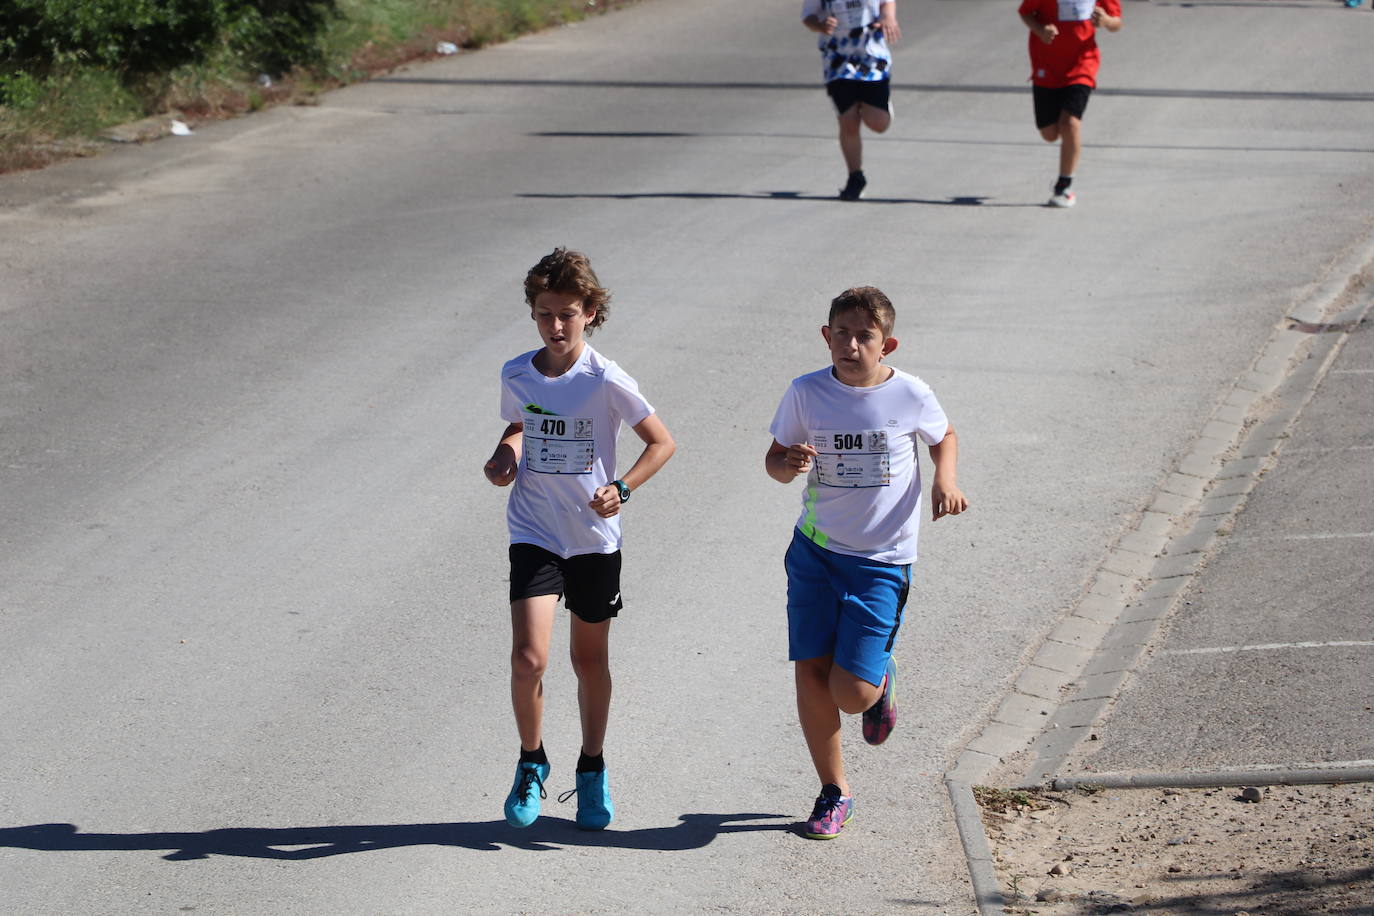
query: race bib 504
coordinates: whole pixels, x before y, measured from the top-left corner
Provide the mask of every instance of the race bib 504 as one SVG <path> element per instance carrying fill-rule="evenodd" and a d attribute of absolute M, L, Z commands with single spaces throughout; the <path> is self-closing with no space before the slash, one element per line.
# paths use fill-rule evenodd
<path fill-rule="evenodd" d="M 811 445 L 817 450 L 816 467 L 820 483 L 825 486 L 854 488 L 867 487 L 884 487 L 890 485 L 890 463 L 886 429 L 843 431 L 821 430 L 811 432 Z"/>

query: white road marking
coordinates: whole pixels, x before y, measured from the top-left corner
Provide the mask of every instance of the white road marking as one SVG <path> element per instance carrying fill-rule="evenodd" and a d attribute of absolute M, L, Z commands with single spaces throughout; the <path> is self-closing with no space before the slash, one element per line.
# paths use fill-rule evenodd
<path fill-rule="evenodd" d="M 1316 540 L 1339 539 L 1358 539 L 1374 537 L 1374 532 L 1347 532 L 1345 533 L 1321 533 L 1278 535 L 1265 535 L 1245 536 L 1235 539 L 1247 541 L 1290 540 Z"/>
<path fill-rule="evenodd" d="M 1351 446 L 1329 447 L 1302 447 L 1290 449 L 1285 449 L 1284 454 L 1319 453 L 1325 453 L 1345 451 L 1363 451 L 1374 450 L 1374 445 L 1349 445 Z"/>
<path fill-rule="evenodd" d="M 1326 642 L 1301 642 L 1249 645 L 1245 646 L 1209 647 L 1165 650 L 1163 654 L 1176 655 L 1223 654 L 1247 651 L 1264 651 L 1292 649 L 1346 647 L 1374 647 L 1374 641 L 1330 641 Z"/>

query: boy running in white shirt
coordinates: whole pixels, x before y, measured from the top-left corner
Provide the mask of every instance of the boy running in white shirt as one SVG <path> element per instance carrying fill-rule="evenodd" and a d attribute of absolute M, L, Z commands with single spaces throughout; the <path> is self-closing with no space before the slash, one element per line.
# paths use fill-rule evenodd
<path fill-rule="evenodd" d="M 911 567 L 915 561 L 922 491 L 916 440 L 926 442 L 935 467 L 931 496 L 932 520 L 966 511 L 969 503 L 957 485 L 957 437 L 930 388 L 918 378 L 882 364 L 899 344 L 892 334 L 896 314 L 888 297 L 872 286 L 846 290 L 831 303 L 828 324 L 820 329 L 831 353 L 832 366 L 794 379 L 782 400 L 770 427 L 774 438 L 765 456 L 766 473 L 783 484 L 807 474 L 802 510 L 785 561 L 788 577 L 789 658 L 794 661 L 799 721 L 822 788 L 802 833 L 813 839 L 834 839 L 853 814 L 853 798 L 845 776 L 840 735 L 840 713 L 863 714 L 863 738 L 874 746 L 886 740 L 896 722 L 894 645 L 908 593 Z"/>
<path fill-rule="evenodd" d="M 849 174 L 846 185 L 839 193 L 840 200 L 857 201 L 867 183 L 863 172 L 861 124 L 876 133 L 885 133 L 892 121 L 890 94 L 891 43 L 900 39 L 895 0 L 803 0 L 802 21 L 808 29 L 818 34 L 818 47 L 822 56 L 826 89 L 836 108 L 838 119 L 840 148 Z"/>
<path fill-rule="evenodd" d="M 505 818 L 514 827 L 529 827 L 539 815 L 550 767 L 542 742 L 543 684 L 558 599 L 562 596 L 571 615 L 570 659 L 576 678 L 583 739 L 574 787 L 559 799 L 578 794 L 577 825 L 585 829 L 605 829 L 614 814 L 603 755 L 612 688 L 608 656 L 609 626 L 620 609 L 621 537 L 619 515 L 622 504 L 674 454 L 675 442 L 632 378 L 583 340 L 607 319 L 609 292 L 601 287 L 585 255 L 559 248 L 528 271 L 524 293 L 544 346 L 507 361 L 502 370 L 501 417 L 509 423 L 483 473 L 495 486 L 515 485 L 506 509 L 510 538 L 510 598 L 513 635 L 511 695 L 521 746 L 513 785 L 505 804 Z M 622 422 L 629 424 L 646 446 L 624 476 L 616 478 L 616 439 Z"/>

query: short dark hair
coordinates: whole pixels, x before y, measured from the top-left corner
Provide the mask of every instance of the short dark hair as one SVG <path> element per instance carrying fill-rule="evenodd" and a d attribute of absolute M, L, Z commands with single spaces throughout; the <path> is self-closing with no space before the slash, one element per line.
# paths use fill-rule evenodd
<path fill-rule="evenodd" d="M 854 310 L 863 312 L 883 331 L 884 337 L 890 337 L 895 326 L 895 309 L 887 296 L 875 287 L 867 286 L 848 289 L 832 300 L 827 323 L 833 324 L 837 315 L 844 312 Z"/>
<path fill-rule="evenodd" d="M 602 287 L 586 255 L 560 247 L 539 261 L 528 273 L 525 280 L 525 299 L 532 309 L 538 295 L 546 291 L 579 297 L 585 309 L 593 311 L 593 316 L 586 325 L 587 332 L 602 325 L 608 319 L 610 292 Z"/>

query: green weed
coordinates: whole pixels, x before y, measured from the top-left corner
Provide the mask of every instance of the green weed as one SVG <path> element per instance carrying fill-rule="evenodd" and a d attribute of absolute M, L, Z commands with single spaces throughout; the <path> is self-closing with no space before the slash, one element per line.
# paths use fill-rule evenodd
<path fill-rule="evenodd" d="M 1002 812 L 1012 809 L 1029 809 L 1033 810 L 1048 807 L 1038 790 L 1006 789 L 979 785 L 973 787 L 974 800 L 983 808 L 994 811 Z"/>
<path fill-rule="evenodd" d="M 92 140 L 111 125 L 176 111 L 193 120 L 229 117 L 289 101 L 302 102 L 323 90 L 368 78 L 411 60 L 432 56 L 438 40 L 472 49 L 632 2 L 628 0 L 273 0 L 221 0 L 187 5 L 214 15 L 192 21 L 174 14 L 186 0 L 112 0 L 98 5 L 57 0 L 19 0 L 11 12 L 0 15 L 25 16 L 10 34 L 0 34 L 0 172 L 35 166 L 93 149 Z M 67 32 L 30 11 L 56 10 L 71 20 Z M 149 36 L 165 37 L 176 47 L 158 47 Z"/>

